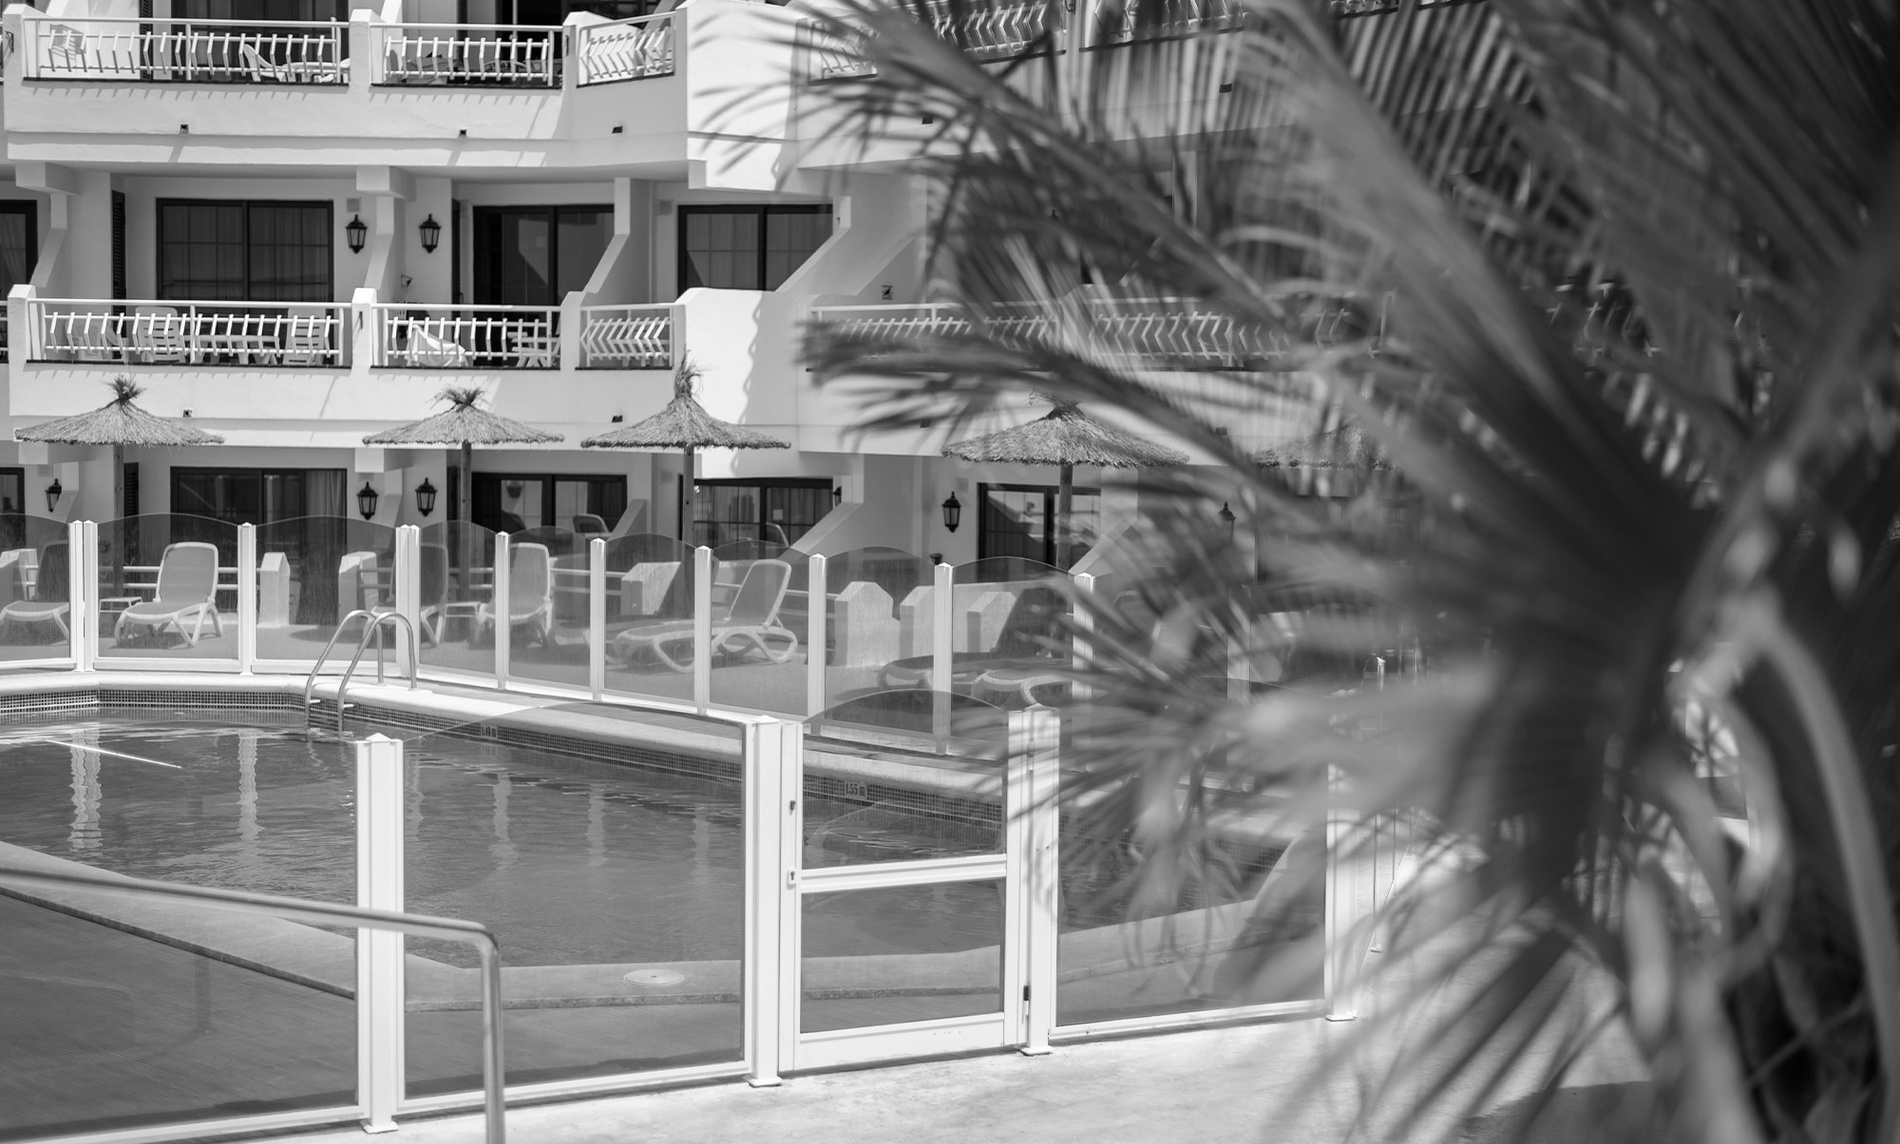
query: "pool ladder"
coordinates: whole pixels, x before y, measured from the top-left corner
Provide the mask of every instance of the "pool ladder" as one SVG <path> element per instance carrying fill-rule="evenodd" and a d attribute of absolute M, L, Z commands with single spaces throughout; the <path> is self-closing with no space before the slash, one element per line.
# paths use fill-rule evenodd
<path fill-rule="evenodd" d="M 409 638 L 409 686 L 412 691 L 417 688 L 417 665 L 419 661 L 419 640 L 414 626 L 406 615 L 396 612 L 375 613 L 367 609 L 356 609 L 346 615 L 336 628 L 306 679 L 304 693 L 305 731 L 310 730 L 314 688 L 321 669 L 348 624 L 360 616 L 367 621 L 352 658 L 340 681 L 336 697 L 338 736 L 343 733 L 346 693 L 349 682 L 372 638 L 377 637 L 376 675 L 378 685 L 384 683 L 384 646 L 380 637 L 385 621 L 399 621 Z"/>

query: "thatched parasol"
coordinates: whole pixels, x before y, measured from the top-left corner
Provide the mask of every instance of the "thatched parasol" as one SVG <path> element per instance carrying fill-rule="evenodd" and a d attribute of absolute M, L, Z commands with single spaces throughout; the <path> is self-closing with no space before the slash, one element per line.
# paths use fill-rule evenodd
<path fill-rule="evenodd" d="M 680 539 L 688 544 L 691 516 L 690 500 L 695 481 L 695 450 L 702 448 L 790 448 L 789 442 L 710 416 L 692 396 L 693 385 L 703 373 L 689 358 L 683 358 L 675 370 L 673 398 L 663 410 L 639 422 L 581 441 L 582 448 L 611 448 L 682 449 L 684 465 L 680 496 Z"/>
<path fill-rule="evenodd" d="M 1088 465 L 1122 468 L 1181 465 L 1189 461 L 1186 455 L 1089 418 L 1070 403 L 1058 402 L 1048 415 L 1027 424 L 946 445 L 943 454 L 976 463 L 1058 464 L 1059 476 L 1056 530 L 1056 567 L 1067 570 L 1071 545 L 1069 530 L 1075 465 Z"/>
<path fill-rule="evenodd" d="M 484 394 L 480 387 L 450 387 L 441 391 L 436 399 L 450 402 L 450 409 L 429 417 L 364 437 L 365 445 L 459 445 L 461 449 L 460 520 L 472 524 L 472 449 L 474 445 L 490 446 L 516 444 L 556 443 L 564 440 L 563 436 L 547 432 L 480 408 L 477 403 Z"/>
<path fill-rule="evenodd" d="M 179 421 L 151 414 L 134 403 L 144 389 L 123 374 L 111 380 L 112 401 L 95 410 L 15 430 L 17 441 L 112 447 L 113 453 L 113 506 L 120 517 L 124 516 L 124 451 L 125 446 L 166 447 L 223 444 L 223 438 Z"/>
<path fill-rule="evenodd" d="M 1347 426 L 1306 436 L 1277 441 L 1251 455 L 1253 463 L 1263 468 L 1351 469 L 1356 470 L 1388 469 L 1391 465 L 1357 427 Z"/>

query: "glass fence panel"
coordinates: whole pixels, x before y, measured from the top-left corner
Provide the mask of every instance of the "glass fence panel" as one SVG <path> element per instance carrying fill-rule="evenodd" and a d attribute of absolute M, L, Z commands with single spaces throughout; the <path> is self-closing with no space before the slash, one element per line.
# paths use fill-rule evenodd
<path fill-rule="evenodd" d="M 574 703 L 423 735 L 403 731 L 409 795 L 405 887 L 410 910 L 475 920 L 491 928 L 503 952 L 507 1075 L 511 1085 L 728 1061 L 742 1058 L 741 993 L 744 920 L 743 742 L 737 729 L 701 719 Z M 480 1085 L 479 997 L 473 950 L 460 944 L 408 939 L 408 1095 L 471 1091 Z"/>
<path fill-rule="evenodd" d="M 10 888 L 0 904 L 0 1139 L 140 1127 L 225 1116 L 348 1105 L 355 1088 L 354 937 L 306 925 L 79 890 Z M 296 717 L 244 711 L 242 728 L 216 713 L 42 714 L 9 720 L 0 731 L 9 795 L 0 802 L 0 842 L 10 864 L 117 873 L 222 888 L 349 902 L 354 894 L 354 841 L 348 802 L 354 754 L 347 745 L 309 742 Z"/>
<path fill-rule="evenodd" d="M 571 531 L 554 527 L 536 527 L 510 536 L 510 596 L 508 611 L 511 628 L 509 676 L 561 684 L 583 689 L 589 687 L 588 654 L 589 601 L 588 557 L 585 539 Z"/>
<path fill-rule="evenodd" d="M 184 514 L 147 514 L 98 524 L 99 559 L 98 610 L 100 660 L 161 658 L 200 661 L 236 661 L 239 655 L 237 546 L 238 526 L 222 520 Z"/>
<path fill-rule="evenodd" d="M 812 1032 L 1001 1012 L 1004 883 L 993 880 L 803 895 L 802 902 L 802 975 L 799 1031 Z"/>
<path fill-rule="evenodd" d="M 812 867 L 1000 853 L 1003 846 L 1003 788 L 1008 740 L 1007 712 L 964 695 L 913 688 L 871 693 L 852 699 L 806 721 L 803 864 Z M 902 767 L 880 766 L 880 755 L 902 759 Z"/>
<path fill-rule="evenodd" d="M 860 694 L 896 687 L 929 687 L 929 669 L 915 666 L 920 656 L 927 660 L 931 649 L 932 619 L 929 602 L 935 567 L 931 561 L 897 549 L 876 547 L 848 551 L 827 558 L 827 572 L 829 645 L 824 694 L 827 707 Z"/>
<path fill-rule="evenodd" d="M 482 617 L 493 613 L 495 532 L 460 520 L 426 526 L 421 530 L 418 568 L 421 659 L 423 667 L 469 672 L 492 676 L 496 668 L 491 621 L 484 639 Z"/>
<path fill-rule="evenodd" d="M 1322 994 L 1325 827 L 1280 817 L 1273 810 L 1259 807 L 1216 817 L 1203 850 L 1169 866 L 1176 874 L 1163 889 L 1138 880 L 1143 856 L 1134 838 L 1128 793 L 1096 784 L 1065 812 L 1059 834 L 1060 890 L 1057 1021 L 1064 1025 L 1321 998 Z"/>
<path fill-rule="evenodd" d="M 302 671 L 319 655 L 343 618 L 354 610 L 389 611 L 395 610 L 395 530 L 388 526 L 340 516 L 310 516 L 257 525 L 258 578 L 257 659 L 293 662 Z M 330 662 L 339 673 L 347 665 L 362 631 L 360 620 L 339 640 Z M 394 647 L 397 637 L 390 637 L 387 646 Z"/>
<path fill-rule="evenodd" d="M 755 548 L 777 548 L 776 556 L 721 558 L 714 584 L 710 679 L 711 703 L 723 707 L 762 710 L 798 717 L 804 715 L 808 675 L 808 556 L 797 550 L 748 542 Z"/>
<path fill-rule="evenodd" d="M 693 697 L 690 643 L 695 600 L 694 547 L 668 536 L 644 533 L 617 537 L 606 542 L 606 588 L 605 687 L 608 691 L 690 702 Z"/>
<path fill-rule="evenodd" d="M 1002 706 L 1020 709 L 1033 703 L 1064 706 L 1070 699 L 1071 642 L 1066 620 L 1070 612 L 1069 577 L 1052 566 L 1024 558 L 1006 557 L 970 562 L 953 569 L 952 654 L 952 688 Z"/>
<path fill-rule="evenodd" d="M 0 509 L 0 661 L 31 661 L 66 658 L 72 655 L 70 615 L 71 564 L 67 525 L 49 518 L 26 516 Z"/>

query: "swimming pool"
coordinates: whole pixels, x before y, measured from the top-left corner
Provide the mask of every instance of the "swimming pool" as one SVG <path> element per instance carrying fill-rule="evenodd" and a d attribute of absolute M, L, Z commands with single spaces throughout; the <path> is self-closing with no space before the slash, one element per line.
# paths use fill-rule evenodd
<path fill-rule="evenodd" d="M 471 919 L 491 927 L 510 966 L 736 960 L 742 947 L 743 827 L 740 784 L 444 734 L 379 728 L 406 741 L 406 906 L 410 911 Z M 354 745 L 306 737 L 300 718 L 265 711 L 143 711 L 43 717 L 0 724 L 0 760 L 8 794 L 0 803 L 0 841 L 119 873 L 330 901 L 350 901 L 355 886 Z M 990 888 L 953 886 L 895 917 L 862 896 L 843 895 L 807 933 L 806 956 L 969 949 L 995 942 L 1000 901 Z M 808 798 L 805 817 L 822 852 L 808 854 L 809 865 L 872 852 L 884 860 L 970 852 L 972 834 L 995 836 L 995 825 Z M 468 946 L 411 939 L 410 950 L 459 967 L 476 964 Z"/>

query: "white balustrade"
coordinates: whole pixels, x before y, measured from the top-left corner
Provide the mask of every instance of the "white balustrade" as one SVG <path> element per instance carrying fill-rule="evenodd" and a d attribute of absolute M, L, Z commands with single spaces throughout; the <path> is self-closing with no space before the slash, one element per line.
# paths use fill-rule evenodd
<path fill-rule="evenodd" d="M 319 303 L 207 303 L 190 301 L 51 299 L 36 299 L 27 302 L 27 315 L 38 336 L 32 355 L 36 360 L 187 365 L 226 364 L 342 368 L 348 365 L 347 306 Z"/>
<path fill-rule="evenodd" d="M 675 324 L 673 304 L 583 307 L 580 340 L 580 363 L 583 368 L 667 369 L 672 367 Z"/>
<path fill-rule="evenodd" d="M 322 22 L 145 19 L 86 15 L 64 20 L 32 19 L 21 22 L 30 78 L 84 79 L 162 83 L 275 83 L 340 85 L 348 83 L 347 24 Z"/>
<path fill-rule="evenodd" d="M 538 87 L 560 87 L 566 30 L 558 27 L 505 25 L 404 23 L 372 25 L 372 46 L 378 62 L 373 81 L 380 85 L 415 85 L 464 84 Z"/>
<path fill-rule="evenodd" d="M 674 19 L 673 15 L 652 15 L 606 23 L 580 26 L 576 29 L 577 85 L 582 86 L 626 81 L 675 74 L 675 48 Z"/>
<path fill-rule="evenodd" d="M 559 369 L 558 307 L 480 306 L 428 307 L 383 303 L 370 307 L 374 329 L 372 365 L 379 367 L 469 370 Z"/>

